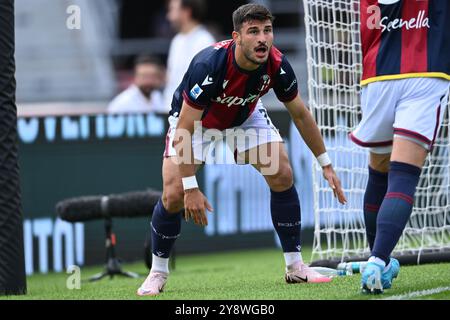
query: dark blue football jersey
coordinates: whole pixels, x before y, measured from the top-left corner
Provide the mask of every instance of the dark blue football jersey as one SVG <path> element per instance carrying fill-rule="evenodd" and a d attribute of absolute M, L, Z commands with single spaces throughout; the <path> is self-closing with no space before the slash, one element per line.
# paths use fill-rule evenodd
<path fill-rule="evenodd" d="M 235 44 L 233 40 L 227 40 L 206 48 L 198 53 L 193 59 L 179 86 L 173 95 L 171 115 L 179 115 L 184 100 L 191 107 L 203 110 L 202 125 L 207 128 L 212 128 L 223 130 L 241 125 L 253 112 L 260 97 L 273 88 L 278 99 L 283 102 L 292 101 L 298 94 L 298 85 L 293 69 L 284 55 L 272 45 L 267 62 L 259 66 L 256 70 L 248 71 L 241 68 L 236 63 L 234 54 Z"/>

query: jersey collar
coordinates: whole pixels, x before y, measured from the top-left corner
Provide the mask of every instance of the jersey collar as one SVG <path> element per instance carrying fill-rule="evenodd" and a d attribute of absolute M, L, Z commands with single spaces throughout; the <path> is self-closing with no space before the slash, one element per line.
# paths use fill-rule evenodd
<path fill-rule="evenodd" d="M 240 72 L 246 74 L 252 74 L 257 72 L 262 68 L 264 64 L 259 66 L 257 69 L 253 70 L 247 70 L 242 68 L 237 64 L 235 56 L 236 43 L 234 41 L 231 47 L 232 55 L 232 59 L 234 67 Z"/>

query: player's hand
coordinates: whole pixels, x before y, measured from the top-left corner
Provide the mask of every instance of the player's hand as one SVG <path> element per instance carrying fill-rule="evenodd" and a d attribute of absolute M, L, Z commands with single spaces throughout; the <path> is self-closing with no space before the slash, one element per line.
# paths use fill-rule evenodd
<path fill-rule="evenodd" d="M 346 204 L 347 200 L 342 189 L 341 183 L 334 170 L 331 164 L 327 166 L 323 167 L 323 175 L 324 177 L 328 182 L 330 186 L 333 190 L 334 196 L 338 198 L 338 201 L 342 204 Z"/>
<path fill-rule="evenodd" d="M 213 213 L 213 208 L 209 203 L 207 199 L 199 189 L 197 188 L 193 189 L 185 190 L 184 200 L 185 216 L 185 220 L 188 221 L 191 217 L 195 223 L 202 226 L 207 226 L 208 222 L 206 215 L 206 209 Z"/>

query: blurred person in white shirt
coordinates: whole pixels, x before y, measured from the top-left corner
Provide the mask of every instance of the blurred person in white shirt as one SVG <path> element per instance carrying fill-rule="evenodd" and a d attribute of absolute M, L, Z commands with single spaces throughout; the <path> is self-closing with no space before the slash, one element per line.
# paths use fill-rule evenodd
<path fill-rule="evenodd" d="M 170 105 L 164 104 L 162 90 L 165 80 L 165 71 L 161 62 L 156 58 L 149 56 L 140 56 L 135 60 L 134 75 L 134 79 L 133 84 L 113 99 L 108 107 L 108 113 L 146 113 L 150 112 L 163 113 L 167 114 L 170 109 Z"/>
<path fill-rule="evenodd" d="M 206 7 L 205 1 L 201 0 L 170 0 L 169 3 L 167 17 L 172 26 L 178 33 L 172 40 L 170 46 L 167 64 L 167 83 L 164 92 L 164 103 L 169 109 L 172 102 L 172 97 L 176 89 L 181 82 L 184 75 L 187 70 L 192 59 L 200 50 L 215 43 L 216 41 L 209 31 L 200 23 L 205 13 Z"/>

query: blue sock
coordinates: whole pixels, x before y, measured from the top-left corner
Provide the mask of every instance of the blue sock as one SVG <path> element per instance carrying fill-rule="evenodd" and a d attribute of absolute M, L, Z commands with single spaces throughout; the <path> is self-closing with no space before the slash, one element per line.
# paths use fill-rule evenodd
<path fill-rule="evenodd" d="M 298 195 L 295 186 L 293 186 L 284 192 L 277 192 L 271 191 L 271 210 L 272 222 L 279 237 L 283 252 L 299 252 L 301 248 L 300 245 L 301 217 L 300 205 Z"/>
<path fill-rule="evenodd" d="M 162 258 L 169 258 L 171 250 L 175 241 L 179 236 L 181 229 L 181 212 L 177 213 L 168 213 L 164 207 L 161 198 L 154 208 L 151 224 L 152 246 L 152 253 Z"/>
<path fill-rule="evenodd" d="M 372 169 L 369 165 L 369 174 L 368 181 L 366 189 L 364 196 L 364 217 L 366 232 L 367 239 L 369 247 L 372 251 L 374 243 L 376 234 L 377 218 L 378 212 L 385 196 L 387 191 L 388 183 L 388 173 L 385 173 Z"/>
<path fill-rule="evenodd" d="M 388 182 L 388 189 L 385 197 L 379 211 L 377 221 L 377 232 L 374 247 L 372 251 L 372 255 L 385 261 L 387 266 L 389 262 L 389 257 L 396 245 L 410 217 L 412 211 L 414 200 L 414 195 L 420 176 L 421 168 L 409 164 L 398 162 L 391 162 L 390 166 Z"/>

